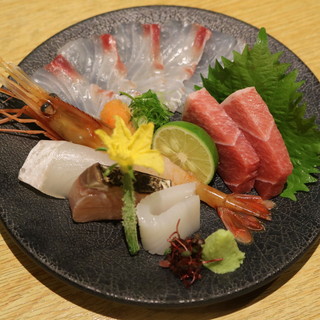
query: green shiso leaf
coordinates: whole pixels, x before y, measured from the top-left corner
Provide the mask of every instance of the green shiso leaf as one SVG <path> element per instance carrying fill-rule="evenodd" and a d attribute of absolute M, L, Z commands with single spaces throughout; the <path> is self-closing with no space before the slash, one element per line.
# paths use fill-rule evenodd
<path fill-rule="evenodd" d="M 320 164 L 320 132 L 315 122 L 315 118 L 306 118 L 305 114 L 307 105 L 303 102 L 303 94 L 299 90 L 304 82 L 297 82 L 297 70 L 289 71 L 290 64 L 279 62 L 282 52 L 274 53 L 270 52 L 266 30 L 263 27 L 259 32 L 256 42 L 252 48 L 246 46 L 242 53 L 234 52 L 234 57 L 233 61 L 227 59 L 223 57 L 220 64 L 217 60 L 214 67 L 209 66 L 208 77 L 206 78 L 202 76 L 203 85 L 208 91 L 218 102 L 222 102 L 225 98 L 237 90 L 252 86 L 254 86 L 268 106 L 282 135 L 289 153 L 294 169 L 292 173 L 288 178 L 286 186 L 281 195 L 296 201 L 296 193 L 299 191 L 309 191 L 307 184 L 317 180 L 313 174 L 320 172 L 318 168 Z"/>

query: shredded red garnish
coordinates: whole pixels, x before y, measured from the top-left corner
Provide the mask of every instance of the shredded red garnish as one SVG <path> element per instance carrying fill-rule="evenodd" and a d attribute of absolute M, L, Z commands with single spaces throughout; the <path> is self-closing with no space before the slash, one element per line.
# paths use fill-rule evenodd
<path fill-rule="evenodd" d="M 208 261 L 203 261 L 201 257 L 202 257 L 202 245 L 204 244 L 204 240 L 197 234 L 192 237 L 189 237 L 185 239 L 181 239 L 180 235 L 178 231 L 178 227 L 180 220 L 178 220 L 176 231 L 170 236 L 168 240 L 171 244 L 170 251 L 166 256 L 164 260 L 160 261 L 159 265 L 164 268 L 169 268 L 183 283 L 187 288 L 191 286 L 195 281 L 202 278 L 201 272 L 203 263 L 206 263 L 215 261 L 219 261 L 222 259 L 216 259 Z"/>

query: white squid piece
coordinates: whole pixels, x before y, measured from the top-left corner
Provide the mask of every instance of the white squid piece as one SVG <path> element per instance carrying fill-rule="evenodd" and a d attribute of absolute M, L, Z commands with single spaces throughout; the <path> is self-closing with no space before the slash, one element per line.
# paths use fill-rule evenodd
<path fill-rule="evenodd" d="M 144 249 L 152 254 L 163 255 L 170 246 L 169 239 L 174 232 L 178 231 L 181 238 L 184 239 L 200 229 L 200 200 L 199 196 L 195 194 L 196 183 L 187 183 L 158 191 L 145 197 L 137 206 L 137 215 L 142 244 Z"/>

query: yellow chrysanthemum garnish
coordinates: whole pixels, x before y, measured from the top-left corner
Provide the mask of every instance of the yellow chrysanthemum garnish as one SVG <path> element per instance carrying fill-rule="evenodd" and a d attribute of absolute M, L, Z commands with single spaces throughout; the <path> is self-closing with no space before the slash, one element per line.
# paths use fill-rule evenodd
<path fill-rule="evenodd" d="M 96 130 L 95 132 L 100 138 L 105 145 L 109 156 L 113 160 L 119 165 L 123 175 L 123 192 L 124 190 L 122 213 L 123 223 L 127 243 L 131 254 L 136 254 L 140 248 L 138 241 L 137 230 L 137 220 L 135 208 L 135 194 L 133 184 L 133 166 L 142 166 L 154 169 L 159 173 L 162 173 L 164 169 L 164 163 L 163 158 L 159 151 L 151 149 L 154 127 L 153 123 L 143 124 L 132 134 L 121 117 L 116 116 L 115 127 L 111 136 L 102 130 Z"/>
<path fill-rule="evenodd" d="M 117 163 L 123 172 L 126 172 L 135 165 L 142 166 L 154 169 L 159 173 L 162 173 L 164 169 L 164 165 L 163 158 L 158 150 L 152 150 L 151 147 L 154 128 L 153 123 L 143 124 L 132 134 L 124 122 L 121 117 L 116 117 L 115 129 L 110 137 L 104 130 L 97 130 L 96 133 L 106 146 L 109 157 Z"/>

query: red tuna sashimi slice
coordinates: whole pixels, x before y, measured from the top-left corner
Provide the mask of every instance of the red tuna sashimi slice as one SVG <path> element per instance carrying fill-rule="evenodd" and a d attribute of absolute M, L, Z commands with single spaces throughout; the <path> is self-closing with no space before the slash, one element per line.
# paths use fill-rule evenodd
<path fill-rule="evenodd" d="M 268 107 L 254 87 L 249 87 L 235 92 L 228 97 L 221 105 L 228 114 L 237 124 L 241 129 L 256 151 L 260 159 L 260 164 L 257 178 L 255 184 L 255 188 L 260 195 L 265 199 L 271 198 L 277 195 L 281 192 L 288 177 L 291 173 L 293 168 L 286 146 L 271 114 Z"/>
<path fill-rule="evenodd" d="M 249 192 L 253 187 L 259 164 L 259 159 L 255 151 L 242 132 L 235 123 L 228 115 L 215 99 L 210 95 L 206 89 L 201 89 L 190 94 L 187 98 L 183 114 L 183 120 L 191 122 L 200 126 L 207 131 L 215 142 L 218 150 L 220 159 L 218 169 L 219 174 L 226 184 L 233 192 L 240 193 Z"/>

